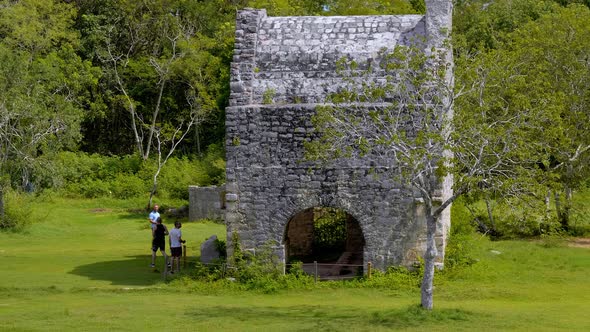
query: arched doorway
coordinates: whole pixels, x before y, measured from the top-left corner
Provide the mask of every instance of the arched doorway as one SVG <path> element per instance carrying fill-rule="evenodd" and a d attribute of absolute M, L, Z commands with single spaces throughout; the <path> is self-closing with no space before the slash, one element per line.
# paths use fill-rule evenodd
<path fill-rule="evenodd" d="M 304 270 L 311 273 L 312 263 L 317 262 L 319 276 L 323 278 L 330 277 L 334 278 L 358 275 L 363 272 L 363 253 L 365 242 L 360 225 L 354 217 L 342 209 L 323 207 L 316 207 L 307 209 L 296 214 L 289 220 L 285 233 L 284 241 L 286 253 L 286 263 L 290 264 L 299 261 L 304 264 Z"/>

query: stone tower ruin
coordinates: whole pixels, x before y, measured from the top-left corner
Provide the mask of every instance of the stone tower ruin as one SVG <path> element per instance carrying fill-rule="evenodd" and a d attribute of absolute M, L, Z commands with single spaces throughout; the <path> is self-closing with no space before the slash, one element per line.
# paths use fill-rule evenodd
<path fill-rule="evenodd" d="M 423 255 L 425 248 L 425 221 L 420 198 L 411 190 L 397 187 L 389 178 L 377 178 L 371 174 L 371 166 L 362 160 L 350 160 L 346 163 L 321 166 L 304 160 L 303 144 L 312 130 L 311 118 L 317 105 L 343 84 L 336 72 L 336 62 L 344 56 L 361 62 L 376 58 L 382 48 L 392 49 L 395 45 L 409 43 L 417 37 L 425 36 L 429 47 L 441 47 L 445 30 L 450 31 L 452 5 L 450 0 L 427 0 L 427 14 L 421 15 L 323 17 L 268 17 L 265 10 L 246 9 L 238 12 L 237 18 L 235 50 L 231 71 L 231 88 L 230 105 L 226 110 L 226 213 L 228 249 L 232 248 L 232 234 L 237 234 L 242 250 L 255 250 L 266 243 L 274 243 L 274 250 L 283 262 L 287 262 L 292 254 L 311 250 L 310 218 L 317 207 L 338 208 L 348 213 L 346 250 L 358 256 L 363 265 L 371 262 L 374 267 L 383 269 L 391 265 L 413 265 Z M 442 264 L 446 239 L 450 224 L 450 213 L 446 212 L 441 218 L 437 238 L 439 253 L 438 262 Z M 443 193 L 450 194 L 450 181 L 444 181 Z"/>

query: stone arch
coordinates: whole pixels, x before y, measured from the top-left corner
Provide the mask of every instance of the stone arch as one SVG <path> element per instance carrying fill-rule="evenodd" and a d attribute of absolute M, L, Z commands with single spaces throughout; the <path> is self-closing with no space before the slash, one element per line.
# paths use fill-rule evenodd
<path fill-rule="evenodd" d="M 364 258 L 365 240 L 360 222 L 351 214 L 344 209 L 322 206 L 316 206 L 299 211 L 291 216 L 286 224 L 283 239 L 283 243 L 285 250 L 285 263 L 289 264 L 295 261 L 300 261 L 305 264 L 316 262 L 323 264 L 330 264 L 325 266 L 320 274 L 336 276 L 346 274 L 356 273 L 363 270 Z"/>

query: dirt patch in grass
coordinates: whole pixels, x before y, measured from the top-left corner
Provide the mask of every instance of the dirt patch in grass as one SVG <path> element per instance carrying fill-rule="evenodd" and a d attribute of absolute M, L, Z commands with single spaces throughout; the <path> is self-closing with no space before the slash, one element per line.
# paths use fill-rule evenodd
<path fill-rule="evenodd" d="M 590 238 L 579 238 L 575 239 L 574 238 L 571 242 L 570 240 L 569 246 L 573 247 L 590 248 Z"/>
<path fill-rule="evenodd" d="M 102 208 L 95 208 L 90 210 L 91 213 L 108 213 L 112 212 L 112 209 Z"/>

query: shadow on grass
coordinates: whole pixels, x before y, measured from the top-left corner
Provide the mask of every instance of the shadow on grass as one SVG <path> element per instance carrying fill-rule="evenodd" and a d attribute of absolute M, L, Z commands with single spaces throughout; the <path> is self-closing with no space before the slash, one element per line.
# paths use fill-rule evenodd
<path fill-rule="evenodd" d="M 131 286 L 147 286 L 152 285 L 162 280 L 163 262 L 162 256 L 159 253 L 156 261 L 157 265 L 156 269 L 149 267 L 151 259 L 151 255 L 126 256 L 125 260 L 104 261 L 75 267 L 69 274 L 73 274 L 86 277 L 92 280 L 99 280 L 110 281 L 112 285 Z"/>
<path fill-rule="evenodd" d="M 125 213 L 121 213 L 117 215 L 118 220 L 119 219 L 126 220 L 132 220 L 144 222 L 148 225 L 148 218 L 149 212 L 146 212 L 142 210 L 137 210 L 133 209 L 135 210 L 126 210 Z"/>
<path fill-rule="evenodd" d="M 417 305 L 395 309 L 377 311 L 373 310 L 360 310 L 356 307 L 312 306 L 299 306 L 263 307 L 239 307 L 227 306 L 201 307 L 190 310 L 184 313 L 191 318 L 200 321 L 224 319 L 228 319 L 228 312 L 231 312 L 231 317 L 237 321 L 245 323 L 250 321 L 259 323 L 263 321 L 274 322 L 278 320 L 290 321 L 297 320 L 299 326 L 306 326 L 300 331 L 313 330 L 340 330 L 343 325 L 353 329 L 379 326 L 393 330 L 440 324 L 441 323 L 449 324 L 464 322 L 471 322 L 478 319 L 481 315 L 472 312 L 458 309 L 436 309 L 432 311 L 424 310 Z"/>
<path fill-rule="evenodd" d="M 128 210 L 124 213 L 118 214 L 116 218 L 120 220 L 128 220 L 135 221 L 139 224 L 141 228 L 149 228 L 149 224 L 148 219 L 149 212 L 134 210 Z M 188 222 L 188 217 L 177 217 L 171 216 L 164 214 L 162 214 L 163 223 L 169 227 L 173 227 L 174 222 L 178 220 L 182 221 L 184 223 Z"/>

